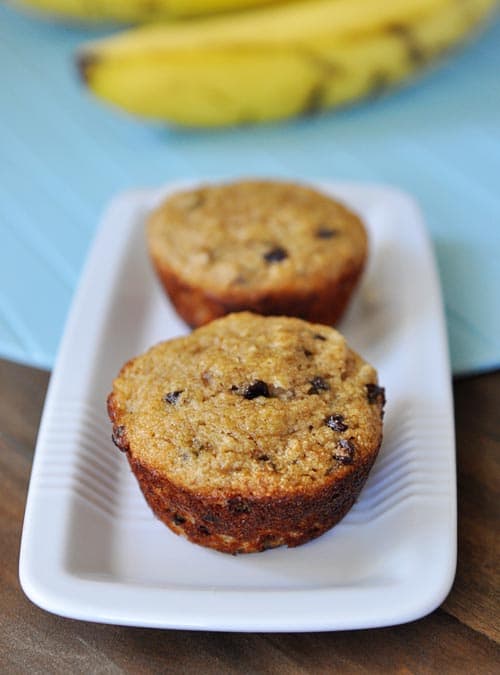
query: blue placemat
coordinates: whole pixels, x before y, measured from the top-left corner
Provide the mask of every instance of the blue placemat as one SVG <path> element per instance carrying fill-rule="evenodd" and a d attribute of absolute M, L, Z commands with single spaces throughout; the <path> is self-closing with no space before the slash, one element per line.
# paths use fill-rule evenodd
<path fill-rule="evenodd" d="M 260 174 L 287 177 L 344 179 L 393 183 L 415 195 L 423 209 L 435 244 L 445 296 L 453 371 L 460 374 L 500 365 L 500 83 L 500 25 L 498 21 L 448 63 L 415 84 L 386 97 L 337 112 L 276 125 L 206 132 L 172 130 L 145 124 L 105 108 L 87 94 L 76 78 L 72 58 L 77 46 L 98 32 L 37 21 L 0 7 L 0 356 L 48 368 L 53 364 L 66 315 L 83 262 L 102 209 L 115 192 L 135 186 L 159 185 L 169 179 Z"/>

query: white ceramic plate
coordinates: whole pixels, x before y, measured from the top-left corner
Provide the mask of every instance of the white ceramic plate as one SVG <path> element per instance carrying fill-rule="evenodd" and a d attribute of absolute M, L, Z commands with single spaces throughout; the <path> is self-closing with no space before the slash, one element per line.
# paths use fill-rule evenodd
<path fill-rule="evenodd" d="M 234 557 L 199 547 L 175 535 L 151 515 L 123 457 L 112 444 L 104 404 L 113 379 L 123 362 L 160 340 L 188 331 L 164 298 L 147 259 L 143 235 L 144 218 L 154 203 L 180 184 L 162 190 L 129 192 L 115 199 L 104 217 L 75 297 L 48 392 L 34 460 L 22 538 L 20 576 L 24 592 L 40 607 L 64 616 L 100 622 L 168 628 L 244 631 L 318 631 L 375 627 L 411 621 L 432 611 L 448 594 L 456 569 L 456 496 L 451 384 L 439 283 L 432 252 L 418 208 L 406 194 L 384 186 L 315 183 L 363 215 L 370 234 L 371 256 L 362 284 L 341 327 L 351 344 L 377 367 L 388 398 L 383 448 L 357 503 L 340 524 L 320 538 L 296 549 L 281 548 L 251 555 Z"/>

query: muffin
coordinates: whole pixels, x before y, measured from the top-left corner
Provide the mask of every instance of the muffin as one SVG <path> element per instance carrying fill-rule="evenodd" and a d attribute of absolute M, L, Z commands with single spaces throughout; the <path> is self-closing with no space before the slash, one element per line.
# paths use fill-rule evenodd
<path fill-rule="evenodd" d="M 266 315 L 287 315 L 332 325 L 339 322 L 363 270 L 367 254 L 367 238 L 365 229 L 359 217 L 335 200 L 303 185 L 270 181 L 241 181 L 228 184 L 206 186 L 173 194 L 150 215 L 147 225 L 147 237 L 149 253 L 160 280 L 180 316 L 193 328 L 229 313 L 247 310 Z"/>
<path fill-rule="evenodd" d="M 377 456 L 381 442 L 384 390 L 378 386 L 376 370 L 349 348 L 341 334 L 331 328 L 290 317 L 267 317 L 241 312 L 217 320 L 186 336 L 163 342 L 125 364 L 115 381 L 107 402 L 115 444 L 126 453 L 130 466 L 151 509 L 170 529 L 196 543 L 228 553 L 249 553 L 283 545 L 297 546 L 319 536 L 338 522 L 353 505 Z"/>

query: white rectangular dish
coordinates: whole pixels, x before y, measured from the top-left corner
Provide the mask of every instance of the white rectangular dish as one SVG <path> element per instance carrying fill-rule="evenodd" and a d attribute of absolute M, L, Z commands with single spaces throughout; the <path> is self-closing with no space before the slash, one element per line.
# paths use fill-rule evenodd
<path fill-rule="evenodd" d="M 386 186 L 318 182 L 314 184 L 362 214 L 369 232 L 371 253 L 364 279 L 340 328 L 354 348 L 376 366 L 387 396 L 384 442 L 378 459 L 356 505 L 340 524 L 320 538 L 295 549 L 276 549 L 257 554 L 234 557 L 196 546 L 173 534 L 150 513 L 124 458 L 112 445 L 104 401 L 123 362 L 160 340 L 188 332 L 162 293 L 148 261 L 143 234 L 145 214 L 167 193 L 187 183 L 171 185 L 164 189 L 128 192 L 115 199 L 104 216 L 73 303 L 46 400 L 34 460 L 25 517 L 20 558 L 20 581 L 28 597 L 42 608 L 64 616 L 98 622 L 167 628 L 245 631 L 319 631 L 367 628 L 406 622 L 424 616 L 440 604 L 451 588 L 456 566 L 456 499 L 454 439 L 450 374 L 440 288 L 432 251 L 420 212 L 409 196 Z"/>

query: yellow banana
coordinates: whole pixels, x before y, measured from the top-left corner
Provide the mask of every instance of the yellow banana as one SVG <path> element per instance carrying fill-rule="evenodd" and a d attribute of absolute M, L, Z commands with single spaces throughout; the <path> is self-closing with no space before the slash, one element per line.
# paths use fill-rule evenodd
<path fill-rule="evenodd" d="M 192 126 L 211 126 L 279 119 L 345 103 L 400 82 L 463 39 L 498 6 L 494 0 L 312 0 L 245 12 L 178 23 L 147 26 L 89 44 L 79 56 L 80 71 L 87 85 L 96 95 L 136 115 Z"/>
<path fill-rule="evenodd" d="M 269 4 L 273 2 L 281 2 L 285 0 L 13 0 L 13 4 L 27 7 L 39 13 L 46 14 L 56 17 L 74 20 L 82 20 L 87 22 L 108 21 L 131 22 L 146 22 L 159 19 L 188 17 L 227 11 L 245 9 L 253 6 Z"/>

